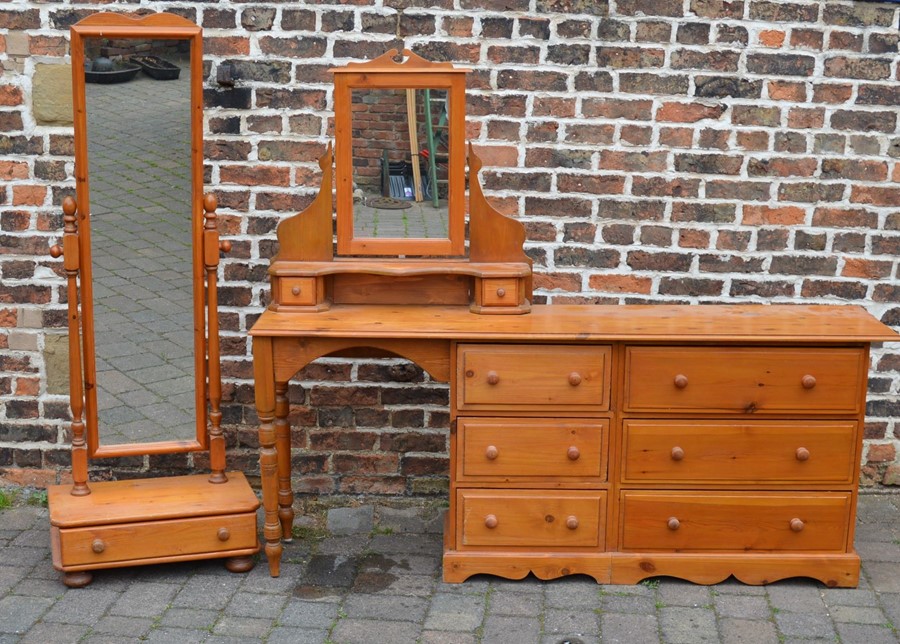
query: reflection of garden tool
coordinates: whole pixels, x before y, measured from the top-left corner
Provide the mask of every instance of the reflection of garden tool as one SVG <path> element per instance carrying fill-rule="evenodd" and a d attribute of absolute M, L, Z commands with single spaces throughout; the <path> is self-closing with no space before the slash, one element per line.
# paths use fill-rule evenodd
<path fill-rule="evenodd" d="M 410 142 L 414 190 L 415 190 L 415 202 L 422 202 L 421 177 L 418 159 L 419 155 L 417 133 L 417 127 L 415 97 L 415 89 L 406 89 L 407 109 L 407 116 Z"/>

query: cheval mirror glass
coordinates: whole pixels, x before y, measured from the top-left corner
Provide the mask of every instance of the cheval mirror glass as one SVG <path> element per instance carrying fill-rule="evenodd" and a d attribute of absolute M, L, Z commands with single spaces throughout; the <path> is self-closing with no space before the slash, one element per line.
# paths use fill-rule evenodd
<path fill-rule="evenodd" d="M 129 26 L 129 18 L 108 14 L 110 24 L 77 25 L 73 30 L 72 57 L 75 70 L 76 170 L 81 256 L 81 308 L 87 442 L 90 456 L 119 456 L 134 453 L 166 453 L 206 448 L 206 340 L 204 280 L 201 123 L 202 103 L 199 27 L 169 15 L 165 31 L 152 25 L 161 13 Z"/>
<path fill-rule="evenodd" d="M 465 70 L 456 70 L 447 64 L 431 63 L 405 50 L 406 61 L 398 65 L 394 62 L 397 52 L 393 50 L 376 60 L 335 70 L 335 155 L 337 186 L 337 213 L 338 255 L 462 256 L 465 252 L 465 213 L 464 96 Z M 424 72 L 435 68 L 453 72 L 440 76 Z"/>

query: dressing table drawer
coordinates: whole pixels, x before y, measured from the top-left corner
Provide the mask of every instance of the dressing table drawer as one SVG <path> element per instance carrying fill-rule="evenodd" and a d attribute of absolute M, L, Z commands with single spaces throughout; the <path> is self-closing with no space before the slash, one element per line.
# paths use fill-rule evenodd
<path fill-rule="evenodd" d="M 481 280 L 481 302 L 483 306 L 508 307 L 518 306 L 520 304 L 519 291 L 520 280 L 516 278 L 497 278 L 487 279 Z"/>
<path fill-rule="evenodd" d="M 758 482 L 775 483 L 826 483 L 849 485 L 853 479 L 858 424 L 853 421 L 750 421 L 636 420 L 624 420 L 623 470 L 622 481 L 628 483 L 704 483 L 737 484 Z"/>
<path fill-rule="evenodd" d="M 68 567 L 90 564 L 121 562 L 132 562 L 165 557 L 170 561 L 180 557 L 191 559 L 193 555 L 258 548 L 255 511 L 244 514 L 189 518 L 161 521 L 153 521 L 74 528 L 53 528 L 54 540 L 58 540 L 61 561 Z"/>
<path fill-rule="evenodd" d="M 513 481 L 524 479 L 545 479 L 552 477 L 590 478 L 598 482 L 606 479 L 606 456 L 605 449 L 608 433 L 609 422 L 604 420 L 511 419 L 501 418 L 458 418 L 457 425 L 461 455 L 458 474 L 459 480 L 476 479 Z"/>
<path fill-rule="evenodd" d="M 842 552 L 846 550 L 851 507 L 851 493 L 808 493 L 724 492 L 702 491 L 678 493 L 628 491 L 622 493 L 621 514 L 621 550 L 626 551 L 700 551 L 769 552 L 773 551 Z"/>
<path fill-rule="evenodd" d="M 280 277 L 277 279 L 278 287 L 278 303 L 283 305 L 294 306 L 311 306 L 316 304 L 317 300 L 317 281 L 315 277 Z"/>
<path fill-rule="evenodd" d="M 626 412 L 677 412 L 742 414 L 795 413 L 817 414 L 858 413 L 862 399 L 860 384 L 865 382 L 865 350 L 849 348 L 693 347 L 627 347 L 626 352 L 626 374 L 624 408 Z"/>
<path fill-rule="evenodd" d="M 604 544 L 603 529 L 607 493 L 600 491 L 490 490 L 462 489 L 457 492 L 457 521 L 461 529 L 461 549 L 491 547 L 602 548 Z"/>
<path fill-rule="evenodd" d="M 611 348 L 606 346 L 528 345 L 460 345 L 458 350 L 457 377 L 457 407 L 461 410 L 506 410 L 513 412 L 530 410 L 543 412 L 555 409 L 565 413 L 608 410 L 610 394 L 610 364 Z"/>

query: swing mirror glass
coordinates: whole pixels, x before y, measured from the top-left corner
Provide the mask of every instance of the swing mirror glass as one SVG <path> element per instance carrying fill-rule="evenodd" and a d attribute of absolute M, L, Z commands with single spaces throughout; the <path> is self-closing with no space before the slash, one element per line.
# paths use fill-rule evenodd
<path fill-rule="evenodd" d="M 85 411 L 89 449 L 92 456 L 121 456 L 136 453 L 168 453 L 204 448 L 206 440 L 204 294 L 201 249 L 202 219 L 199 147 L 196 116 L 200 92 L 194 38 L 166 38 L 164 29 L 134 27 L 129 19 L 118 36 L 113 25 L 83 28 L 73 43 L 76 114 L 76 167 L 78 179 L 79 233 L 82 251 L 81 294 Z M 149 72 L 141 60 L 155 66 Z"/>
<path fill-rule="evenodd" d="M 460 257 L 465 255 L 465 75 L 468 70 L 455 68 L 448 63 L 433 63 L 404 51 L 405 61 L 395 57 L 394 50 L 377 59 L 334 69 L 336 215 L 338 256 Z"/>
<path fill-rule="evenodd" d="M 360 238 L 409 240 L 414 239 L 449 239 L 448 220 L 448 171 L 449 151 L 447 90 L 423 89 L 354 89 L 351 94 L 352 126 L 353 210 L 353 237 Z"/>

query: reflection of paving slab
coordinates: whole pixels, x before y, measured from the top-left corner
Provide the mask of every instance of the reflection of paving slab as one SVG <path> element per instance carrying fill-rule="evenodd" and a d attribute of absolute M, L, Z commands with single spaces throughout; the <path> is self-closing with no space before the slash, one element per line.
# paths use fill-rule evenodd
<path fill-rule="evenodd" d="M 368 205 L 371 201 L 382 197 L 378 195 L 369 195 L 363 202 L 354 203 L 353 222 L 355 236 L 379 238 L 439 238 L 444 239 L 448 238 L 446 201 L 441 201 L 437 209 L 431 201 L 411 202 L 409 208 L 401 209 L 375 208 Z"/>
<path fill-rule="evenodd" d="M 87 85 L 88 142 L 98 390 L 101 442 L 106 444 L 193 438 L 195 433 L 191 243 L 190 110 L 190 72 L 186 67 L 176 81 L 155 81 L 141 75 L 131 82 L 114 85 Z"/>

